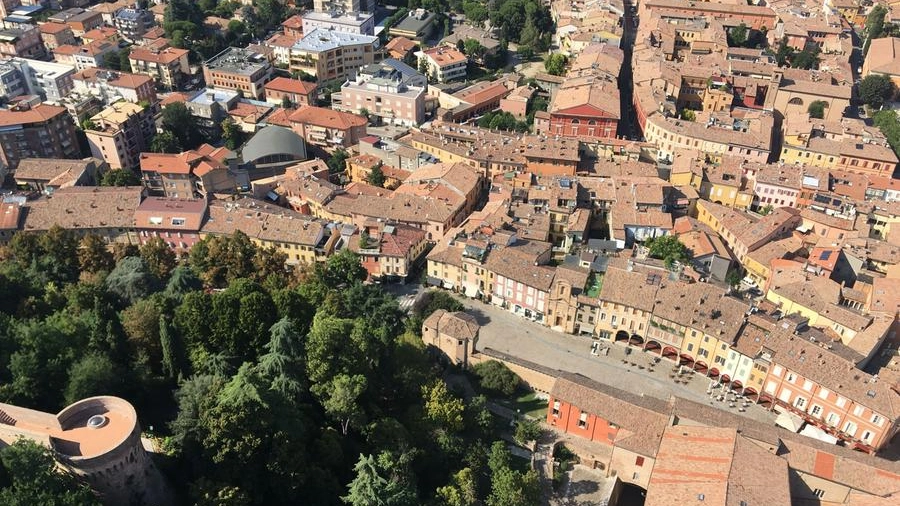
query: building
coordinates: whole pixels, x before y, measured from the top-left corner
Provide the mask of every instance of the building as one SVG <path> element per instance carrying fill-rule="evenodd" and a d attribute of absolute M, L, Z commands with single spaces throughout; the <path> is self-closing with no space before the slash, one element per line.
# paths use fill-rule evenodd
<path fill-rule="evenodd" d="M 304 14 L 302 18 L 302 33 L 310 33 L 316 29 L 320 29 L 360 35 L 374 35 L 375 23 L 375 18 L 374 13 L 337 11 L 323 12 L 310 11 Z"/>
<path fill-rule="evenodd" d="M 443 83 L 457 79 L 464 78 L 466 75 L 468 63 L 468 59 L 463 53 L 452 47 L 446 46 L 439 46 L 422 51 L 419 51 L 415 53 L 419 61 L 419 68 L 426 68 L 428 76 L 434 80 Z"/>
<path fill-rule="evenodd" d="M 168 88 L 175 88 L 182 78 L 182 76 L 190 73 L 188 58 L 189 51 L 183 49 L 168 47 L 161 49 L 151 49 L 140 47 L 134 47 L 129 55 L 129 62 L 134 73 L 149 75 L 161 85 Z"/>
<path fill-rule="evenodd" d="M 74 34 L 69 26 L 62 23 L 46 22 L 38 26 L 44 46 L 48 51 L 53 52 L 57 47 L 65 45 L 76 45 L 76 40 Z"/>
<path fill-rule="evenodd" d="M 619 119 L 619 96 L 616 81 L 610 78 L 606 80 L 600 76 L 567 78 L 554 99 L 548 111 L 550 116 L 548 133 L 554 135 L 599 138 L 615 138 Z"/>
<path fill-rule="evenodd" d="M 435 311 L 423 322 L 422 329 L 423 340 L 425 344 L 436 348 L 452 363 L 467 368 L 469 363 L 469 358 L 474 354 L 477 343 L 480 326 L 472 315 L 462 312 L 450 312 L 440 309 Z"/>
<path fill-rule="evenodd" d="M 156 24 L 155 18 L 151 12 L 143 9 L 125 8 L 117 11 L 114 17 L 113 25 L 121 36 L 128 41 L 134 43 L 142 39 L 145 33 Z"/>
<path fill-rule="evenodd" d="M 223 147 L 217 149 L 205 143 L 195 150 L 187 151 L 178 154 L 142 153 L 140 157 L 140 169 L 144 185 L 152 195 L 178 199 L 193 198 L 198 195 L 210 200 L 213 193 L 232 193 L 239 189 L 250 189 L 249 176 L 237 172 L 237 154 Z"/>
<path fill-rule="evenodd" d="M 377 52 L 379 45 L 379 39 L 373 36 L 340 32 L 328 30 L 317 29 L 307 34 L 291 48 L 289 71 L 303 72 L 315 76 L 320 83 L 335 80 L 344 80 L 355 73 L 359 68 L 381 60 L 380 56 Z"/>
<path fill-rule="evenodd" d="M 308 158 L 305 142 L 298 134 L 287 128 L 275 125 L 268 125 L 256 132 L 242 147 L 240 153 L 244 168 L 249 171 L 251 180 L 283 173 L 286 167 Z"/>
<path fill-rule="evenodd" d="M 54 51 L 54 58 L 57 63 L 71 65 L 78 71 L 88 68 L 95 68 L 104 66 L 106 55 L 119 49 L 117 43 L 106 40 L 100 40 L 80 45 L 67 45 L 57 47 Z"/>
<path fill-rule="evenodd" d="M 788 462 L 753 439 L 744 435 L 741 430 L 729 427 L 707 427 L 686 424 L 667 427 L 661 440 L 647 490 L 645 506 L 665 506 L 675 504 L 696 504 L 722 506 L 746 504 L 791 504 Z"/>
<path fill-rule="evenodd" d="M 517 241 L 512 244 L 490 254 L 484 268 L 494 274 L 493 291 L 490 295 L 492 303 L 540 323 L 544 323 L 550 291 L 555 273 L 555 269 L 547 265 L 550 259 L 551 244 L 539 241 Z"/>
<path fill-rule="evenodd" d="M 247 197 L 232 201 L 215 200 L 210 203 L 208 211 L 209 217 L 201 229 L 201 237 L 206 237 L 219 235 L 230 236 L 239 230 L 248 236 L 253 243 L 263 248 L 273 248 L 287 256 L 287 264 L 292 265 L 306 264 L 311 265 L 328 255 L 329 231 L 323 222 L 288 209 L 273 205 L 265 201 Z"/>
<path fill-rule="evenodd" d="M 883 75 L 888 76 L 895 85 L 900 87 L 900 38 L 892 37 L 887 37 L 872 40 L 862 66 L 861 79 L 870 75 Z"/>
<path fill-rule="evenodd" d="M 145 450 L 141 440 L 141 430 L 136 412 L 132 405 L 119 397 L 101 396 L 80 400 L 66 407 L 57 414 L 46 413 L 8 404 L 0 404 L 0 440 L 3 446 L 11 445 L 21 438 L 33 441 L 48 448 L 62 470 L 84 481 L 93 489 L 102 494 L 104 505 L 127 504 L 146 500 L 168 502 L 171 498 L 164 480 Z"/>
<path fill-rule="evenodd" d="M 416 263 L 428 247 L 425 230 L 405 225 L 372 220 L 364 223 L 358 233 L 351 236 L 348 245 L 350 249 L 358 254 L 362 265 L 369 274 L 369 278 L 383 281 L 406 280 L 411 274 Z"/>
<path fill-rule="evenodd" d="M 385 44 L 384 48 L 388 57 L 403 61 L 412 53 L 414 49 L 418 48 L 419 44 L 415 41 L 413 41 L 404 37 L 393 37 Z"/>
<path fill-rule="evenodd" d="M 131 7 L 135 4 L 128 0 L 117 0 L 119 1 L 108 3 L 100 3 L 90 7 L 90 10 L 100 13 L 105 24 L 111 26 L 114 24 L 115 16 L 119 10 Z"/>
<path fill-rule="evenodd" d="M 207 201 L 203 199 L 180 199 L 150 196 L 144 199 L 137 208 L 134 215 L 134 226 L 141 246 L 153 238 L 160 238 L 178 254 L 186 254 L 194 244 L 200 241 L 200 230 L 207 214 Z"/>
<path fill-rule="evenodd" d="M 15 169 L 21 159 L 26 158 L 73 158 L 80 157 L 80 149 L 76 140 L 74 123 L 65 108 L 46 104 L 39 104 L 32 107 L 21 105 L 13 108 L 0 110 L 0 160 L 5 168 Z"/>
<path fill-rule="evenodd" d="M 38 95 L 43 101 L 58 102 L 73 90 L 73 77 L 74 71 L 70 66 L 48 62 L 19 58 L 12 58 L 4 62 L 0 62 L 0 73 L 11 80 L 0 85 L 7 88 L 6 98 L 13 98 L 19 95 Z M 10 87 L 17 89 L 18 93 L 11 94 Z"/>
<path fill-rule="evenodd" d="M 52 196 L 43 196 L 27 203 L 27 211 L 21 230 L 27 232 L 42 232 L 58 226 L 71 232 L 77 237 L 88 235 L 96 235 L 110 243 L 138 244 L 138 239 L 134 230 L 134 213 L 142 199 L 145 190 L 141 187 L 103 187 L 76 186 L 55 190 Z"/>
<path fill-rule="evenodd" d="M 389 30 L 389 35 L 396 37 L 404 37 L 407 39 L 422 42 L 430 38 L 434 31 L 437 17 L 436 14 L 421 8 L 417 8 L 409 12 L 407 16 L 392 26 Z"/>
<path fill-rule="evenodd" d="M 22 159 L 15 171 L 14 177 L 16 184 L 20 186 L 26 186 L 30 189 L 47 193 L 51 193 L 59 189 L 74 186 L 90 186 L 96 184 L 98 176 L 105 167 L 105 161 L 95 158 L 86 158 L 81 160 L 34 158 Z"/>
<path fill-rule="evenodd" d="M 376 4 L 376 0 L 314 0 L 313 4 L 315 12 L 330 12 L 334 11 L 355 12 L 375 12 Z"/>
<path fill-rule="evenodd" d="M 105 161 L 111 169 L 134 169 L 139 166 L 141 153 L 149 150 L 150 142 L 156 131 L 154 120 L 155 107 L 143 107 L 131 102 L 121 101 L 113 104 L 90 118 L 90 125 L 85 131 L 92 155 Z"/>
<path fill-rule="evenodd" d="M 394 60 L 385 60 L 394 62 L 394 67 L 385 63 L 369 65 L 360 69 L 354 80 L 348 80 L 342 85 L 340 93 L 332 95 L 332 107 L 338 110 L 367 115 L 370 120 L 374 117 L 376 121 L 394 125 L 413 126 L 425 122 L 425 99 L 427 86 L 418 86 L 411 83 L 417 77 L 422 78 L 415 71 L 401 62 Z M 408 68 L 406 73 L 396 69 L 401 65 Z"/>
<path fill-rule="evenodd" d="M 121 100 L 136 103 L 143 103 L 154 104 L 158 101 L 154 82 L 152 78 L 146 75 L 129 73 L 96 68 L 89 68 L 77 73 L 73 76 L 74 92 L 97 97 L 103 104 L 111 104 Z"/>
<path fill-rule="evenodd" d="M 236 90 L 253 99 L 263 99 L 263 87 L 272 78 L 273 68 L 271 64 L 265 57 L 247 49 L 231 47 L 224 50 L 204 63 L 203 68 L 204 78 L 207 85 L 214 88 Z"/>
<path fill-rule="evenodd" d="M 296 14 L 285 20 L 281 25 L 285 35 L 299 39 L 303 37 L 303 28 L 302 15 Z"/>
<path fill-rule="evenodd" d="M 283 77 L 276 77 L 264 85 L 265 97 L 266 101 L 271 104 L 277 106 L 283 105 L 285 100 L 289 101 L 292 106 L 297 107 L 316 105 L 317 91 L 317 87 L 316 83 Z"/>
<path fill-rule="evenodd" d="M 289 115 L 291 129 L 305 139 L 307 143 L 324 147 L 349 147 L 358 143 L 360 139 L 366 135 L 367 120 L 362 116 L 320 107 L 309 106 L 298 109 Z"/>
<path fill-rule="evenodd" d="M 75 36 L 80 37 L 87 32 L 103 25 L 103 17 L 101 13 L 87 10 L 80 8 L 71 8 L 48 17 L 48 21 L 65 23 L 72 29 Z"/>
<path fill-rule="evenodd" d="M 29 28 L 17 28 L 0 30 L 0 56 L 7 57 L 16 57 L 37 59 L 41 59 L 45 57 L 46 53 L 40 31 L 34 26 Z"/>

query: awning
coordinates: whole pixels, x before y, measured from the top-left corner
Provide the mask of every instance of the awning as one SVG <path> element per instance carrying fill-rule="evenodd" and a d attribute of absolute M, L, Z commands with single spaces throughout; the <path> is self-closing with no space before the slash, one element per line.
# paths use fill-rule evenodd
<path fill-rule="evenodd" d="M 454 284 L 448 281 L 444 281 L 443 283 L 443 287 L 446 289 L 450 289 L 451 291 L 454 287 Z"/>
<path fill-rule="evenodd" d="M 473 298 L 477 297 L 478 292 L 478 288 L 475 286 L 466 286 L 465 288 L 465 292 L 464 292 L 467 297 Z"/>
<path fill-rule="evenodd" d="M 785 411 L 778 415 L 775 421 L 776 425 L 784 428 L 796 433 L 799 432 L 804 423 L 804 420 L 798 416 Z"/>
<path fill-rule="evenodd" d="M 836 444 L 838 441 L 838 439 L 832 436 L 816 426 L 811 424 L 807 424 L 800 432 L 800 434 L 825 442 L 832 444 Z"/>
<path fill-rule="evenodd" d="M 795 230 L 802 233 L 806 233 L 810 231 L 810 230 L 811 229 L 804 224 L 799 226 L 795 229 Z"/>

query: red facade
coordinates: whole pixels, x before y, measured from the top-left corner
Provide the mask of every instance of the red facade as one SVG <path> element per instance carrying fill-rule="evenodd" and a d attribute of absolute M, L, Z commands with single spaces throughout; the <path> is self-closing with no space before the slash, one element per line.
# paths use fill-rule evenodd
<path fill-rule="evenodd" d="M 565 433 L 570 433 L 594 441 L 612 445 L 618 432 L 618 427 L 604 419 L 589 413 L 581 411 L 578 407 L 551 397 L 549 401 L 547 418 L 546 422 L 550 425 Z"/>

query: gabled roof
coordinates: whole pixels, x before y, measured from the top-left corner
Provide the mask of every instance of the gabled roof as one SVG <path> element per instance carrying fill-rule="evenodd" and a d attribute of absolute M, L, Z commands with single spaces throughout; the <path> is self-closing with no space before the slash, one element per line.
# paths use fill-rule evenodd
<path fill-rule="evenodd" d="M 367 125 L 367 121 L 364 117 L 349 113 L 342 112 L 331 109 L 312 106 L 305 106 L 293 112 L 289 118 L 291 122 L 307 124 L 329 128 L 333 128 L 343 130 Z"/>

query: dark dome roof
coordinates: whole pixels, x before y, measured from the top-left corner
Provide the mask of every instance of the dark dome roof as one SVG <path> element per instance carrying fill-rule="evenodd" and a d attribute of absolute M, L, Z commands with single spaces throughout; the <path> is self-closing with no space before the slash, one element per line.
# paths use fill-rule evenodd
<path fill-rule="evenodd" d="M 265 127 L 256 133 L 244 146 L 242 150 L 242 157 L 245 162 L 252 162 L 269 156 L 280 155 L 291 155 L 299 159 L 306 158 L 306 149 L 304 140 L 298 135 L 289 129 L 279 126 L 271 125 Z"/>

